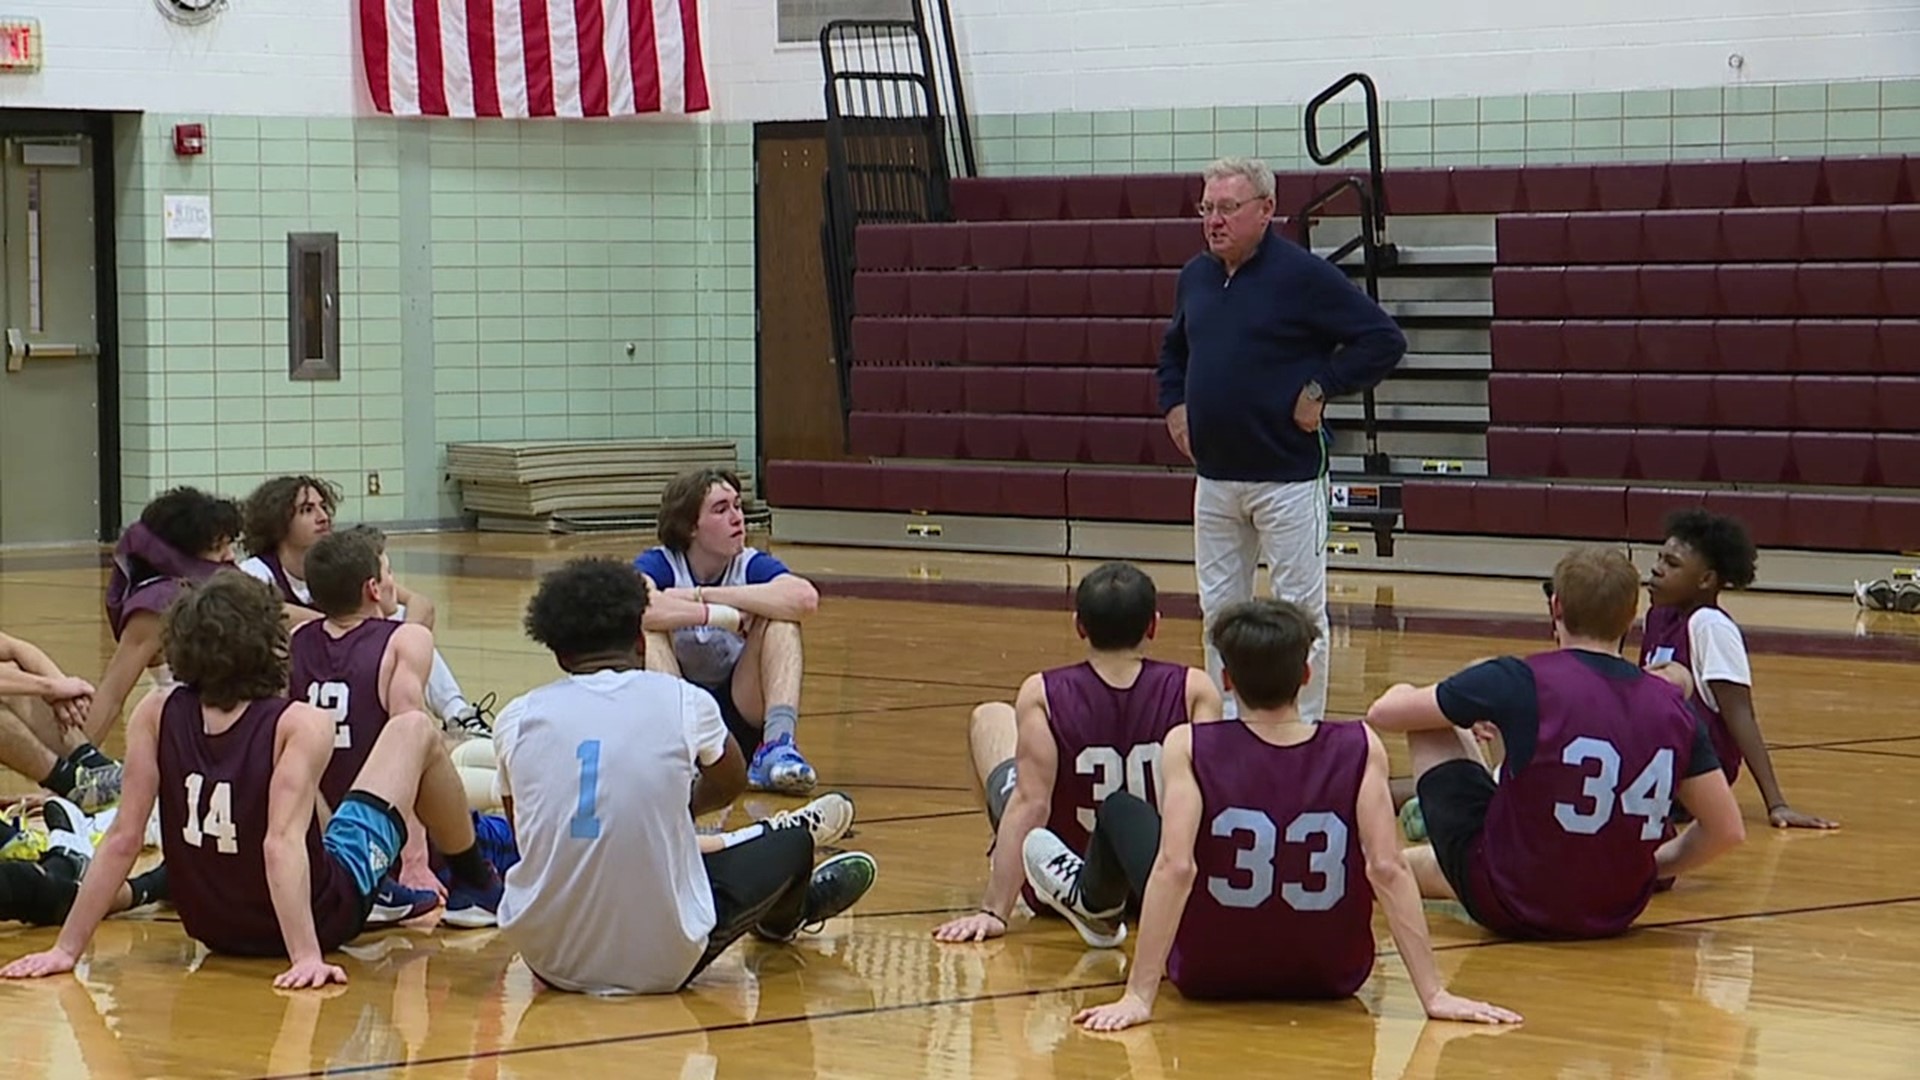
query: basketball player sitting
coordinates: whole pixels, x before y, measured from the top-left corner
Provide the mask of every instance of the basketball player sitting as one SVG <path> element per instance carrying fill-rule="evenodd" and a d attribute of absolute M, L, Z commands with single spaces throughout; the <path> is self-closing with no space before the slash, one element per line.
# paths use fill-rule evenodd
<path fill-rule="evenodd" d="M 382 617 L 393 598 L 394 587 L 380 532 L 363 526 L 324 535 L 305 556 L 311 601 L 324 616 L 301 623 L 290 635 L 290 697 L 327 711 L 335 720 L 334 753 L 320 779 L 321 796 L 328 806 L 340 806 L 392 715 L 422 710 L 433 649 L 432 634 L 425 626 Z M 410 839 L 395 870 L 400 881 L 385 877 L 368 920 L 372 923 L 390 923 L 419 916 L 439 905 L 439 882 L 428 864 L 428 851 L 417 821 L 403 811 Z M 450 925 L 491 925 L 491 913 L 470 909 L 446 914 Z"/>
<path fill-rule="evenodd" d="M 161 660 L 161 618 L 184 584 L 205 580 L 218 570 L 232 565 L 232 544 L 240 529 L 240 511 L 234 502 L 184 485 L 163 493 L 144 507 L 140 520 L 126 530 L 116 545 L 105 600 L 107 617 L 117 645 L 89 705 L 84 734 L 96 745 L 101 744 L 120 715 L 142 673 L 152 669 L 155 688 L 170 688 L 173 678 Z"/>
<path fill-rule="evenodd" d="M 1376 896 L 1386 913 L 1394 943 L 1429 1018 L 1497 1023 L 1521 1020 L 1507 1009 L 1454 996 L 1442 984 L 1428 937 L 1419 891 L 1401 849 L 1388 784 L 1388 760 L 1378 736 L 1361 722 L 1306 724 L 1296 706 L 1300 688 L 1313 677 L 1307 658 L 1319 631 L 1311 617 L 1290 602 L 1257 600 L 1237 604 L 1219 614 L 1209 636 L 1224 665 L 1223 680 L 1240 705 L 1240 718 L 1177 727 L 1167 734 L 1162 762 L 1164 823 L 1144 803 L 1123 791 L 1108 797 L 1082 865 L 1045 829 L 1028 836 L 1028 877 L 1043 896 L 1078 912 L 1077 921 L 1116 917 L 1129 897 L 1144 894 L 1138 940 L 1125 994 L 1117 1002 L 1082 1011 L 1075 1019 L 1093 1031 L 1114 1031 L 1147 1022 L 1164 972 L 1189 999 L 1321 999 L 1350 997 L 1369 979 L 1376 956 L 1371 914 Z M 1124 856 L 1131 851 L 1154 851 L 1148 878 Z"/>
<path fill-rule="evenodd" d="M 816 611 L 818 596 L 814 586 L 771 555 L 746 546 L 739 476 L 728 470 L 708 468 L 682 474 L 663 491 L 658 521 L 659 545 L 640 554 L 633 565 L 658 592 L 646 606 L 647 664 L 653 670 L 680 676 L 709 691 L 719 704 L 728 730 L 743 747 L 754 747 L 746 772 L 750 788 L 802 795 L 816 786 L 816 772 L 797 747 L 795 731 L 802 676 L 801 621 Z"/>
<path fill-rule="evenodd" d="M 1767 805 L 1769 822 L 1775 827 L 1831 829 L 1839 823 L 1792 809 L 1785 799 L 1755 716 L 1751 668 L 1740 628 L 1718 604 L 1722 589 L 1750 586 L 1755 574 L 1756 550 L 1744 526 L 1733 518 L 1693 508 L 1672 514 L 1666 522 L 1666 539 L 1651 571 L 1648 589 L 1651 603 L 1641 641 L 1641 663 L 1658 674 L 1677 669 L 1688 674 L 1694 706 L 1707 718 L 1707 729 L 1729 784 L 1737 780 L 1743 760 L 1748 765 Z"/>
<path fill-rule="evenodd" d="M 526 610 L 525 631 L 551 651 L 566 676 L 510 701 L 495 728 L 502 792 L 522 857 L 507 874 L 499 925 L 536 975 L 550 987 L 589 993 L 663 993 L 683 988 L 747 931 L 780 943 L 852 906 L 873 885 L 876 864 L 866 853 L 844 852 L 814 867 L 815 838 L 807 827 L 760 827 L 709 842 L 705 855 L 692 818 L 730 804 L 746 784 L 746 768 L 711 693 L 680 679 L 647 670 L 639 648 L 649 592 L 630 568 L 609 560 L 579 559 L 546 576 Z"/>
<path fill-rule="evenodd" d="M 94 688 L 84 680 L 66 675 L 41 648 L 0 632 L 0 762 L 59 796 L 69 798 L 89 814 L 118 800 L 121 784 L 122 768 L 85 738 L 84 727 Z"/>
<path fill-rule="evenodd" d="M 1475 921 L 1500 935 L 1518 938 L 1600 938 L 1623 933 L 1645 907 L 1659 881 L 1695 870 L 1744 841 L 1744 827 L 1704 725 L 1678 688 L 1620 658 L 1616 646 L 1635 618 L 1641 583 L 1631 563 L 1617 550 L 1583 547 L 1564 556 L 1553 571 L 1551 608 L 1559 650 L 1521 658 L 1486 660 L 1428 688 L 1395 685 L 1371 707 L 1367 721 L 1382 732 L 1406 732 L 1430 845 L 1408 851 L 1424 896 L 1457 899 Z M 1497 783 L 1483 761 L 1475 739 L 1499 736 L 1506 752 Z M 1663 844 L 1675 797 L 1698 824 Z"/>
<path fill-rule="evenodd" d="M 0 816 L 0 921 L 17 921 L 36 926 L 59 926 L 69 913 L 95 850 L 92 835 L 95 825 L 74 803 L 54 796 L 39 807 L 46 830 L 37 843 L 30 843 L 23 812 L 18 823 Z M 110 915 L 166 898 L 166 870 L 163 863 L 121 885 L 110 902 Z M 35 857 L 21 854 L 22 849 L 39 849 Z"/>
<path fill-rule="evenodd" d="M 10 963 L 0 977 L 34 977 L 72 970 L 134 864 L 156 798 L 171 899 L 188 934 L 218 954 L 287 957 L 291 966 L 273 981 L 281 989 L 345 983 L 345 973 L 324 956 L 361 932 L 377 885 L 404 845 L 407 830 L 396 807 L 412 805 L 456 875 L 447 907 L 497 908 L 502 885 L 479 849 L 458 778 L 442 747 L 439 725 L 418 711 L 389 720 L 350 791 L 325 823 L 318 783 L 333 755 L 336 725 L 330 713 L 280 696 L 287 684 L 287 635 L 278 598 L 268 587 L 241 573 L 221 573 L 185 591 L 166 614 L 166 656 L 181 685 L 146 696 L 130 718 L 124 792 L 119 814 L 102 842 L 54 948 Z"/>
<path fill-rule="evenodd" d="M 334 515 L 342 498 L 338 488 L 326 480 L 310 476 L 281 476 L 262 483 L 248 498 L 244 506 L 245 521 L 244 544 L 250 556 L 239 564 L 241 570 L 274 586 L 283 601 L 290 626 L 320 617 L 309 586 L 306 559 L 316 543 L 332 531 Z M 426 709 L 445 720 L 451 730 L 482 737 L 488 733 L 490 695 L 477 704 L 469 702 L 442 655 L 435 649 L 427 684 Z M 381 614 L 434 629 L 436 609 L 432 599 L 397 583 Z"/>
<path fill-rule="evenodd" d="M 1089 645 L 1086 661 L 1037 673 L 1024 680 L 1014 705 L 987 703 L 974 709 L 969 732 L 970 751 L 995 833 L 989 880 L 978 912 L 942 924 L 933 935 L 943 942 L 982 941 L 1003 934 L 1022 888 L 1022 850 L 1029 833 L 1044 825 L 1068 847 L 1085 852 L 1088 836 L 1114 793 L 1124 790 L 1152 803 L 1162 796 L 1161 760 L 1163 739 L 1187 721 L 1217 720 L 1222 714 L 1221 695 L 1204 671 L 1146 658 L 1142 651 L 1158 629 L 1157 590 L 1148 575 L 1130 564 L 1113 561 L 1090 571 L 1076 587 L 1074 628 Z M 1092 947 L 1112 947 L 1124 937 L 1124 926 L 1116 919 L 1087 920 L 1063 910 Z M 1029 896 L 1029 909 L 1039 912 L 1039 901 L 1060 908 L 1044 894 Z M 1153 859 L 1150 843 L 1139 864 L 1143 875 Z"/>

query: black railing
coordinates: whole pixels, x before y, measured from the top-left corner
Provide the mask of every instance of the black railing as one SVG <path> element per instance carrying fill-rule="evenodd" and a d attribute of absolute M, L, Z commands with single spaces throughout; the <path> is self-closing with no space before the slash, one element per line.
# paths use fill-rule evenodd
<path fill-rule="evenodd" d="M 1326 258 L 1337 264 L 1358 252 L 1361 256 L 1365 290 L 1377 303 L 1380 299 L 1379 274 L 1398 264 L 1398 251 L 1387 239 L 1386 188 L 1382 165 L 1381 134 L 1378 94 L 1373 80 L 1364 73 L 1354 72 L 1340 79 L 1310 101 L 1305 110 L 1304 128 L 1309 156 L 1320 166 L 1336 165 L 1363 146 L 1369 151 L 1366 176 L 1348 175 L 1314 196 L 1295 215 L 1301 245 L 1311 251 L 1314 217 L 1350 193 L 1358 205 L 1360 225 L 1358 234 L 1338 245 Z M 1363 88 L 1366 114 L 1365 127 L 1330 152 L 1322 150 L 1319 140 L 1319 111 L 1355 83 Z M 1366 448 L 1362 466 L 1367 473 L 1383 477 L 1391 471 L 1390 458 L 1379 449 L 1376 395 L 1370 388 L 1362 394 Z"/>

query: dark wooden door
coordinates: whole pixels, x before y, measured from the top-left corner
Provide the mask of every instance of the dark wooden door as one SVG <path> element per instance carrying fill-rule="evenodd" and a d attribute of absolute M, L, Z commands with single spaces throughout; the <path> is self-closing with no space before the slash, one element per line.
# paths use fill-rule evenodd
<path fill-rule="evenodd" d="M 822 249 L 823 182 L 828 166 L 823 122 L 756 124 L 756 297 L 759 319 L 757 360 L 758 444 L 763 466 L 766 460 L 845 460 L 839 386 Z"/>

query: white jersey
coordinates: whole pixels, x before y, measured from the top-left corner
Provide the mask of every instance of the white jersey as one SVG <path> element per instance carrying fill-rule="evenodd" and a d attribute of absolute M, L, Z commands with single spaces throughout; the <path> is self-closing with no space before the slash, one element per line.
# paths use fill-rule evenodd
<path fill-rule="evenodd" d="M 515 832 L 522 859 L 507 873 L 498 924 L 537 976 L 562 989 L 592 993 L 659 993 L 677 991 L 703 953 L 717 915 L 688 804 L 700 765 L 711 765 L 723 756 L 728 735 L 712 695 L 672 676 L 632 669 L 568 676 L 517 698 L 504 709 L 493 728 L 501 795 L 512 800 Z"/>
<path fill-rule="evenodd" d="M 702 625 L 677 629 L 672 636 L 674 654 L 684 678 L 706 686 L 719 686 L 728 682 L 745 646 L 745 636 L 725 628 Z M 698 583 L 682 553 L 661 548 L 674 576 L 673 587 L 691 589 L 702 584 L 711 587 L 737 587 L 747 585 L 747 567 L 760 553 L 749 545 L 733 558 L 717 582 Z"/>
<path fill-rule="evenodd" d="M 239 563 L 237 568 L 247 574 L 274 587 L 278 592 L 278 584 L 271 569 L 265 561 L 255 555 Z M 305 580 L 286 574 L 287 584 L 302 604 L 311 604 L 311 592 Z"/>

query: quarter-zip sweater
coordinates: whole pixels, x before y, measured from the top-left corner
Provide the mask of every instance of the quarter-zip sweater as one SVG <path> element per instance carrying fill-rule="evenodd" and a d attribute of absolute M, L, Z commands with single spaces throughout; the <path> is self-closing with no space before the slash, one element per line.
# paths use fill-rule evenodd
<path fill-rule="evenodd" d="M 1339 268 L 1270 230 L 1246 262 L 1229 277 L 1223 263 L 1209 252 L 1193 257 L 1180 272 L 1174 309 L 1162 346 L 1157 372 L 1161 413 L 1186 404 L 1191 448 L 1199 476 L 1222 481 L 1292 482 L 1314 479 L 1323 472 L 1332 435 L 1325 423 L 1318 434 L 1300 430 L 1293 418 L 1296 401 L 1308 382 L 1317 380 L 1328 398 L 1366 390 L 1381 381 L 1406 354 L 1406 338 L 1394 321 Z"/>

